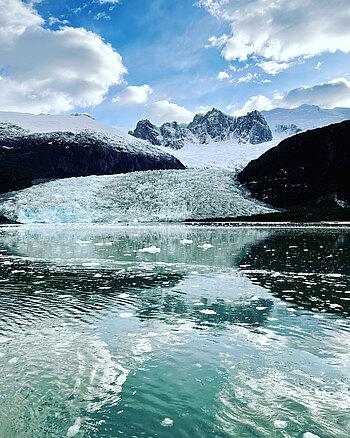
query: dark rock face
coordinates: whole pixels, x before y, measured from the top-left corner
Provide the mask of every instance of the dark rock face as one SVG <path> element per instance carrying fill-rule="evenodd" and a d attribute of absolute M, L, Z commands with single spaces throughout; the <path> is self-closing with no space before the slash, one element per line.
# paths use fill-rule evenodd
<path fill-rule="evenodd" d="M 129 134 L 133 135 L 135 137 L 149 141 L 151 144 L 156 145 L 161 145 L 162 143 L 162 136 L 159 128 L 152 124 L 149 120 L 145 119 L 138 122 L 136 127 L 134 131 L 129 131 Z"/>
<path fill-rule="evenodd" d="M 183 147 L 185 142 L 205 144 L 212 141 L 217 142 L 236 138 L 239 143 L 246 143 L 257 144 L 272 140 L 272 133 L 263 116 L 260 112 L 256 111 L 251 112 L 244 116 L 239 117 L 235 117 L 228 115 L 217 109 L 214 108 L 205 114 L 196 114 L 192 122 L 187 125 L 185 124 L 180 125 L 176 122 L 166 123 L 159 128 L 154 125 L 148 120 L 139 121 L 134 131 L 129 131 L 129 134 L 142 139 L 147 140 L 154 145 L 160 145 L 170 147 L 174 149 L 179 149 Z"/>
<path fill-rule="evenodd" d="M 350 202 L 350 120 L 301 133 L 285 139 L 277 146 L 269 150 L 257 159 L 250 162 L 243 171 L 238 174 L 238 181 L 251 192 L 252 196 L 276 207 L 286 208 L 347 206 Z"/>
<path fill-rule="evenodd" d="M 13 125 L 5 124 L 0 124 L 0 193 L 22 189 L 30 186 L 34 183 L 49 179 L 96 175 L 103 175 L 145 170 L 170 169 L 181 169 L 185 168 L 179 160 L 169 154 L 157 151 L 152 147 L 135 142 L 119 141 L 92 132 L 86 131 L 80 133 L 62 132 L 39 134 L 28 134 L 22 129 Z"/>

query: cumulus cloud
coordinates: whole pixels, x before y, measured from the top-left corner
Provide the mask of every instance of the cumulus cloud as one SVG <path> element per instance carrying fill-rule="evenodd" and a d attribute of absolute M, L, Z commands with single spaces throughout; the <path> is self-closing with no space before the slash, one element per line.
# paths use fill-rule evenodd
<path fill-rule="evenodd" d="M 146 115 L 153 123 L 160 124 L 167 122 L 176 121 L 180 123 L 189 123 L 193 118 L 195 114 L 184 107 L 171 103 L 167 100 L 161 100 L 163 101 L 158 101 L 151 104 L 147 107 Z"/>
<path fill-rule="evenodd" d="M 149 85 L 146 84 L 141 86 L 129 86 L 125 88 L 122 92 L 113 99 L 113 103 L 114 102 L 121 106 L 125 106 L 137 104 L 143 104 L 147 102 L 149 96 L 153 91 Z"/>
<path fill-rule="evenodd" d="M 313 86 L 299 87 L 291 90 L 283 96 L 277 94 L 271 99 L 265 96 L 261 95 L 251 97 L 243 106 L 241 109 L 234 112 L 235 115 L 242 115 L 253 110 L 269 110 L 276 107 L 291 108 L 295 108 L 303 104 L 317 105 L 323 108 L 346 107 L 350 107 L 350 81 L 344 78 L 336 78 L 328 82 Z"/>
<path fill-rule="evenodd" d="M 111 86 L 122 83 L 126 69 L 123 65 L 121 56 L 99 36 L 82 28 L 63 27 L 55 31 L 43 27 L 43 20 L 31 6 L 19 0 L 0 0 L 0 108 L 4 110 L 42 112 L 59 112 L 71 110 L 76 106 L 86 107 L 100 104 Z"/>
<path fill-rule="evenodd" d="M 265 61 L 257 64 L 259 67 L 263 69 L 266 73 L 274 76 L 284 70 L 285 70 L 291 66 L 291 63 L 279 63 L 275 61 Z"/>
<path fill-rule="evenodd" d="M 216 78 L 219 80 L 229 79 L 230 76 L 229 76 L 227 72 L 219 72 Z"/>
<path fill-rule="evenodd" d="M 237 59 L 243 61 L 252 56 L 257 56 L 277 62 L 286 62 L 298 57 L 309 57 L 326 52 L 333 52 L 337 51 L 350 52 L 350 25 L 350 0 L 277 0 L 199 0 L 198 4 L 207 9 L 212 15 L 230 22 L 232 32 L 230 36 L 216 37 L 211 37 L 209 41 L 211 46 L 223 46 L 222 54 L 228 61 Z"/>

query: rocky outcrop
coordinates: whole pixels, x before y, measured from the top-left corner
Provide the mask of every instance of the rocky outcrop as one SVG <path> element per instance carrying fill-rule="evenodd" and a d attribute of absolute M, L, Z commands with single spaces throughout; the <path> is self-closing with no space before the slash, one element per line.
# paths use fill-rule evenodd
<path fill-rule="evenodd" d="M 305 207 L 329 207 L 340 206 L 344 207 L 350 205 L 350 120 L 304 132 L 285 139 L 277 146 L 269 150 L 257 159 L 250 162 L 238 175 L 239 182 L 256 198 L 273 206 L 287 209 Z"/>
<path fill-rule="evenodd" d="M 188 124 L 183 124 L 179 125 L 177 122 L 165 123 L 161 127 L 157 127 L 148 120 L 142 120 L 138 122 L 134 131 L 129 131 L 129 134 L 148 141 L 154 145 L 159 145 L 177 149 L 182 148 L 186 142 L 203 144 L 211 142 L 216 142 L 235 139 L 240 143 L 244 143 L 257 144 L 272 140 L 272 133 L 263 116 L 260 112 L 256 111 L 251 112 L 244 116 L 236 117 L 228 115 L 217 109 L 214 108 L 205 114 L 196 114 L 192 122 Z"/>
<path fill-rule="evenodd" d="M 116 142 L 111 138 L 92 131 L 84 131 L 79 133 L 63 132 L 56 132 L 37 134 L 29 134 L 23 129 L 11 124 L 0 123 L 0 193 L 25 188 L 48 179 L 63 178 L 93 175 L 105 175 L 145 170 L 166 169 L 183 169 L 184 167 L 181 162 L 171 155 L 158 150 L 141 142 L 131 142 L 125 139 L 124 143 Z"/>

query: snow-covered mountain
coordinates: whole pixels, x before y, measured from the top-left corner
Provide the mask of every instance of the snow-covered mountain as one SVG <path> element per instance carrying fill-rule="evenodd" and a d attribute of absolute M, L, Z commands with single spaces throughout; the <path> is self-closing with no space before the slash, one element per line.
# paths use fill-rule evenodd
<path fill-rule="evenodd" d="M 280 136 L 287 137 L 296 133 L 310 129 L 326 126 L 335 123 L 350 119 L 350 108 L 343 108 L 325 109 L 318 107 L 320 106 L 304 104 L 294 109 L 277 108 L 267 111 L 261 111 L 273 133 L 273 136 L 280 137 Z"/>
<path fill-rule="evenodd" d="M 113 174 L 144 170 L 167 169 L 184 169 L 183 165 L 172 155 L 153 147 L 148 143 L 134 138 L 93 120 L 86 116 L 77 116 L 77 123 L 75 116 L 36 116 L 28 114 L 10 113 L 2 113 L 2 117 L 8 121 L 0 123 L 0 193 L 26 188 L 43 180 L 58 178 L 67 178 L 76 176 Z M 20 124 L 21 126 L 9 123 L 9 119 Z M 30 128 L 31 132 L 23 128 Z"/>
<path fill-rule="evenodd" d="M 260 112 L 256 111 L 251 112 L 244 116 L 238 117 L 229 116 L 218 109 L 214 108 L 205 114 L 196 114 L 192 122 L 188 124 L 178 124 L 177 121 L 164 123 L 161 127 L 154 126 L 149 120 L 142 120 L 138 122 L 134 131 L 129 131 L 129 135 L 149 141 L 153 145 L 168 147 L 176 150 L 184 147 L 185 143 L 204 144 L 212 142 L 219 142 L 233 139 L 240 144 L 249 143 L 254 145 L 272 140 L 272 134 L 264 118 Z"/>
<path fill-rule="evenodd" d="M 115 141 L 125 144 L 125 140 L 133 144 L 146 144 L 143 142 L 135 141 L 135 138 L 115 128 L 93 119 L 90 115 L 86 114 L 59 115 L 43 114 L 36 115 L 29 113 L 0 111 L 0 122 L 6 122 L 20 127 L 32 133 L 65 132 L 70 132 L 77 133 L 86 130 L 98 132 L 110 137 L 113 137 Z"/>

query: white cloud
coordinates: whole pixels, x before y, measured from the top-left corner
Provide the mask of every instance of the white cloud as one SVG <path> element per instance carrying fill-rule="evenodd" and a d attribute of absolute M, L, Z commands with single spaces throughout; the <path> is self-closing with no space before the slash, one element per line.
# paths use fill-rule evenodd
<path fill-rule="evenodd" d="M 317 105 L 324 108 L 333 108 L 339 106 L 350 107 L 350 81 L 344 78 L 336 78 L 328 82 L 313 86 L 295 88 L 287 93 L 282 99 L 283 106 L 292 107 L 296 107 L 304 103 Z"/>
<path fill-rule="evenodd" d="M 260 111 L 264 110 L 268 110 L 273 108 L 273 104 L 271 100 L 268 98 L 262 95 L 258 95 L 250 98 L 243 106 L 240 110 L 236 110 L 233 114 L 237 116 L 244 115 L 251 111 L 256 110 Z"/>
<path fill-rule="evenodd" d="M 146 84 L 141 86 L 129 86 L 125 88 L 122 92 L 113 99 L 113 102 L 117 103 L 118 105 L 125 106 L 137 104 L 143 104 L 147 102 L 149 96 L 153 91 L 149 85 Z"/>
<path fill-rule="evenodd" d="M 219 72 L 216 78 L 219 80 L 228 79 L 229 79 L 230 76 L 229 76 L 227 72 Z"/>
<path fill-rule="evenodd" d="M 265 96 L 261 95 L 251 97 L 243 106 L 241 109 L 234 112 L 235 115 L 241 115 L 253 110 L 269 110 L 276 107 L 291 108 L 295 108 L 303 104 L 307 104 L 320 106 L 321 108 L 350 107 L 350 81 L 344 78 L 336 78 L 328 82 L 313 86 L 295 88 L 291 90 L 283 96 L 277 94 L 271 99 Z"/>
<path fill-rule="evenodd" d="M 177 121 L 179 123 L 189 123 L 193 118 L 195 114 L 184 107 L 171 103 L 167 100 L 161 100 L 163 101 L 158 101 L 151 104 L 147 106 L 146 116 L 154 123 L 159 125 L 165 122 Z"/>
<path fill-rule="evenodd" d="M 249 82 L 256 78 L 259 75 L 255 74 L 257 73 L 253 74 L 249 72 L 246 75 L 239 78 L 238 78 L 237 82 L 240 83 L 244 83 Z"/>
<path fill-rule="evenodd" d="M 76 106 L 88 107 L 100 104 L 111 86 L 122 83 L 126 69 L 123 65 L 121 56 L 113 49 L 111 45 L 106 43 L 96 34 L 81 28 L 63 27 L 56 31 L 43 28 L 43 19 L 36 13 L 32 7 L 18 0 L 0 0 L 0 67 L 3 71 L 0 83 L 0 108 L 4 110 L 42 112 L 59 112 L 71 110 Z"/>
<path fill-rule="evenodd" d="M 291 66 L 291 63 L 279 63 L 275 61 L 263 61 L 265 62 L 257 63 L 257 67 L 258 66 L 263 69 L 266 73 L 274 76 L 284 70 L 285 70 Z"/>
<path fill-rule="evenodd" d="M 315 67 L 316 70 L 320 70 L 322 65 L 322 62 L 319 61 Z"/>
<path fill-rule="evenodd" d="M 230 22 L 232 32 L 229 38 L 211 37 L 211 44 L 220 47 L 216 42 L 222 42 L 223 47 L 222 54 L 229 61 L 237 59 L 243 61 L 252 56 L 260 56 L 268 60 L 273 60 L 279 62 L 285 62 L 298 57 L 309 57 L 326 52 L 334 52 L 338 50 L 348 53 L 350 49 L 350 4 L 349 0 L 249 0 L 199 0 L 199 4 L 208 10 L 212 15 Z"/>

